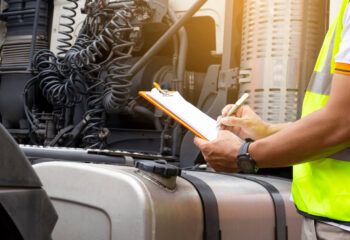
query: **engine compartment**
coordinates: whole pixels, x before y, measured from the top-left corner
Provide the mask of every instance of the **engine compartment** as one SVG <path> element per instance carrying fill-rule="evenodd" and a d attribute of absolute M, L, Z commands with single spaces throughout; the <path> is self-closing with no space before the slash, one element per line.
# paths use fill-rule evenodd
<path fill-rule="evenodd" d="M 61 18 L 57 54 L 45 49 L 38 49 L 30 62 L 31 68 L 28 74 L 11 73 L 2 75 L 2 85 L 1 89 L 3 98 L 1 110 L 2 122 L 16 138 L 19 143 L 34 145 L 98 149 L 116 149 L 172 155 L 179 151 L 174 145 L 179 145 L 184 131 L 177 124 L 147 103 L 138 96 L 138 90 L 151 89 L 153 80 L 160 82 L 162 87 L 188 93 L 184 81 L 187 50 L 183 48 L 187 36 L 178 37 L 174 35 L 173 39 L 146 63 L 141 63 L 140 71 L 135 71 L 135 66 L 140 59 L 173 24 L 177 19 L 175 13 L 169 14 L 167 1 L 125 1 L 103 2 L 86 1 L 83 11 L 86 16 L 77 38 L 71 43 L 75 13 L 78 9 L 77 1 L 69 1 Z M 191 84 L 200 85 L 200 81 L 192 82 L 198 78 L 202 80 L 203 74 L 192 73 Z M 6 104 L 12 96 L 5 96 L 6 92 L 11 94 L 16 100 L 11 108 Z M 41 38 L 46 33 L 38 31 L 37 38 Z M 200 97 L 191 93 L 193 102 Z M 17 98 L 23 90 L 23 100 Z M 171 135 L 180 136 L 176 139 L 169 139 Z M 16 116 L 10 116 L 9 112 L 15 112 Z M 4 44 L 3 55 L 7 48 Z M 7 66 L 5 61 L 1 66 Z M 43 0 L 44 5 L 49 3 Z M 185 29 L 181 31 L 186 35 Z M 37 39 L 36 44 L 41 43 Z"/>
<path fill-rule="evenodd" d="M 310 15 L 312 3 L 299 2 L 294 15 L 283 15 L 283 9 L 293 6 L 263 0 L 258 7 L 254 1 L 223 1 L 219 4 L 212 0 L 173 1 L 163 0 L 144 0 L 88 1 L 68 0 L 57 4 L 49 0 L 20 1 L 12 0 L 2 10 L 0 27 L 3 36 L 0 71 L 0 121 L 20 144 L 32 146 L 57 147 L 85 149 L 89 152 L 117 155 L 121 152 L 135 153 L 155 159 L 164 158 L 183 167 L 189 167 L 203 162 L 199 150 L 193 146 L 193 135 L 176 122 L 139 96 L 138 91 L 152 89 L 152 82 L 157 82 L 165 89 L 178 91 L 189 101 L 213 118 L 218 116 L 225 105 L 234 102 L 239 95 L 248 92 L 252 95 L 248 102 L 266 121 L 278 122 L 298 119 L 298 112 L 312 64 L 316 58 L 319 42 L 315 42 L 316 35 L 307 31 L 316 24 L 320 29 L 325 23 L 322 14 L 325 10 L 320 3 L 318 14 Z M 276 43 L 259 37 L 262 30 L 272 32 L 271 39 L 284 38 L 297 50 L 289 52 L 291 47 L 280 48 Z M 271 11 L 251 12 L 259 7 L 271 7 Z M 284 24 L 290 24 L 290 32 L 283 35 Z M 301 36 L 308 32 L 307 39 Z"/>

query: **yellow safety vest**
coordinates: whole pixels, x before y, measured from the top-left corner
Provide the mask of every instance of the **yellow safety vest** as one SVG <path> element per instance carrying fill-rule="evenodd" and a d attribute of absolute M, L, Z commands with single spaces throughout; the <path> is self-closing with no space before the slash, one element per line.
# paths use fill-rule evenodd
<path fill-rule="evenodd" d="M 314 219 L 329 221 L 329 220 L 350 226 L 350 143 L 344 143 L 344 144 L 326 149 L 310 159 L 310 162 L 293 166 L 293 181 L 292 190 L 293 198 L 298 210 L 302 215 L 310 217 Z M 333 73 L 336 72 L 334 56 L 338 53 L 341 40 L 341 35 L 343 27 L 343 17 L 349 0 L 344 0 L 339 14 L 328 31 L 305 96 L 302 117 L 304 117 L 311 113 L 324 107 L 329 97 Z"/>

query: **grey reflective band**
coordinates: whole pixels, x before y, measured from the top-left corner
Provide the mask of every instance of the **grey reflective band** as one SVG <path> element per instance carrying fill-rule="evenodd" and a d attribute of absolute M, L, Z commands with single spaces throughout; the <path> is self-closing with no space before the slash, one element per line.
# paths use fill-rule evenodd
<path fill-rule="evenodd" d="M 347 148 L 343 150 L 337 153 L 336 153 L 329 157 L 330 158 L 337 160 L 350 162 L 350 148 Z"/>
<path fill-rule="evenodd" d="M 332 74 L 328 71 L 329 72 L 322 71 L 324 72 L 315 72 L 315 70 L 312 74 L 308 89 L 306 89 L 310 92 L 325 95 L 329 96 L 330 94 L 332 80 L 333 74 Z"/>
<path fill-rule="evenodd" d="M 328 95 L 330 94 L 331 84 L 333 76 L 333 75 L 330 68 L 332 63 L 333 53 L 334 43 L 335 39 L 336 31 L 334 31 L 332 39 L 330 43 L 330 47 L 327 54 L 326 61 L 323 68 L 321 72 L 315 71 L 314 71 L 312 75 L 308 86 L 307 91 L 315 93 L 324 95 Z"/>

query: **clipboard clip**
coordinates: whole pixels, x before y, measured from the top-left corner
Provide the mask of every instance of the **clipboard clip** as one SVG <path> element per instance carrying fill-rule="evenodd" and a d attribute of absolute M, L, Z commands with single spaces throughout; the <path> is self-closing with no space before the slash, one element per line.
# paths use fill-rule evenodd
<path fill-rule="evenodd" d="M 172 96 L 172 93 L 171 92 L 167 90 L 163 90 L 159 84 L 155 82 L 153 82 L 154 87 L 164 96 Z"/>

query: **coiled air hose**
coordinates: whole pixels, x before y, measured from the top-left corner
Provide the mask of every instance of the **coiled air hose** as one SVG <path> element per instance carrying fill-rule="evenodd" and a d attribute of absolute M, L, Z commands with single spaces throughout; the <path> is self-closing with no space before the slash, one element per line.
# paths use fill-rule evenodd
<path fill-rule="evenodd" d="M 66 0 L 69 2 L 73 4 L 74 5 L 67 6 L 63 6 L 63 9 L 69 14 L 62 14 L 61 17 L 62 22 L 59 24 L 63 30 L 62 30 L 58 32 L 58 33 L 63 36 L 57 40 L 57 41 L 61 43 L 61 44 L 57 46 L 58 54 L 57 54 L 59 58 L 64 57 L 66 53 L 71 47 L 72 46 L 71 41 L 73 39 L 72 34 L 74 30 L 73 26 L 75 23 L 74 17 L 76 16 L 76 10 L 78 6 L 77 2 L 79 1 L 77 0 Z"/>
<path fill-rule="evenodd" d="M 88 15 L 78 36 L 73 46 L 71 44 L 75 12 L 77 6 L 77 0 L 67 0 L 74 5 L 63 8 L 68 12 L 60 17 L 66 21 L 60 24 L 64 30 L 58 32 L 63 36 L 58 40 L 61 44 L 57 47 L 59 51 L 57 56 L 46 49 L 35 54 L 33 61 L 34 68 L 38 73 L 27 87 L 32 88 L 36 82 L 47 102 L 52 105 L 55 110 L 64 114 L 65 110 L 82 103 L 87 107 L 83 117 L 85 123 L 81 133 L 81 146 L 87 148 L 103 148 L 108 131 L 105 127 L 106 113 L 121 113 L 129 101 L 131 84 L 131 75 L 127 74 L 131 66 L 127 62 L 132 57 L 131 53 L 135 43 L 130 37 L 135 29 L 131 23 L 134 19 L 132 8 L 136 9 L 135 2 L 126 1 L 124 5 L 122 0 L 117 8 L 98 8 L 98 1 L 91 4 L 92 9 Z M 34 115 L 26 105 L 26 114 L 33 128 L 38 128 Z M 70 123 L 69 119 L 64 122 Z"/>

